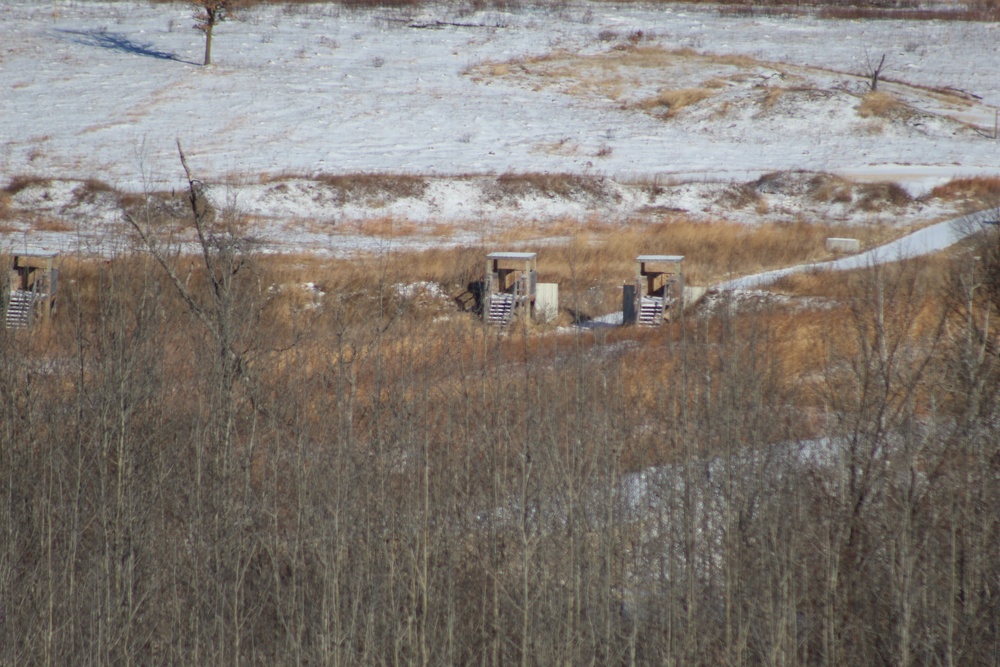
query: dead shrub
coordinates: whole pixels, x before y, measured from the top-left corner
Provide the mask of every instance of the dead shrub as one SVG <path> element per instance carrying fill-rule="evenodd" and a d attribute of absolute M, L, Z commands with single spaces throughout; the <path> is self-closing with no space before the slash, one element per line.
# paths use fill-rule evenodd
<path fill-rule="evenodd" d="M 148 194 L 127 192 L 119 193 L 118 198 L 119 206 L 124 214 L 144 224 L 156 228 L 174 228 L 185 226 L 190 219 L 190 205 L 186 198 L 186 191 L 177 191 L 173 192 L 153 192 Z M 209 203 L 205 201 L 205 205 L 211 207 Z M 212 211 L 210 217 L 214 217 L 214 211 Z"/>
<path fill-rule="evenodd" d="M 76 203 L 94 203 L 99 197 L 112 195 L 115 191 L 110 185 L 100 180 L 91 178 L 83 181 L 73 190 L 73 196 Z"/>
<path fill-rule="evenodd" d="M 882 182 L 878 183 L 865 183 L 856 185 L 856 190 L 858 197 L 857 206 L 864 211 L 878 211 L 888 206 L 897 207 L 906 206 L 912 202 L 912 197 L 902 186 L 893 182 Z"/>
<path fill-rule="evenodd" d="M 809 180 L 809 196 L 817 202 L 827 203 L 850 204 L 853 199 L 853 184 L 845 179 L 831 174 L 824 173 L 816 175 Z"/>
<path fill-rule="evenodd" d="M 644 41 L 650 41 L 655 39 L 655 33 L 651 31 L 637 30 L 631 32 L 627 38 L 628 42 L 634 45 L 636 45 Z"/>
<path fill-rule="evenodd" d="M 719 198 L 720 203 L 725 206 L 735 208 L 743 208 L 751 206 L 758 207 L 762 202 L 766 205 L 761 194 L 754 188 L 752 184 L 742 184 L 727 188 Z"/>
<path fill-rule="evenodd" d="M 752 185 L 759 192 L 767 194 L 774 194 L 788 196 L 801 196 L 810 194 L 816 187 L 814 180 L 817 176 L 836 178 L 832 175 L 799 170 L 785 171 L 770 172 L 759 177 Z"/>

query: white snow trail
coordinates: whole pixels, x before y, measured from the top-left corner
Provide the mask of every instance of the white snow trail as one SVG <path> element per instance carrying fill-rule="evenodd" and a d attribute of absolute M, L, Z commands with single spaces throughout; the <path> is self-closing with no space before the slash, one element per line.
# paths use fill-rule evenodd
<path fill-rule="evenodd" d="M 786 276 L 802 272 L 842 271 L 858 269 L 905 260 L 937 252 L 950 247 L 964 238 L 976 228 L 967 223 L 968 218 L 964 216 L 931 225 L 888 243 L 858 254 L 829 261 L 802 264 L 745 276 L 718 283 L 709 289 L 716 291 L 727 291 L 753 289 L 770 284 Z"/>

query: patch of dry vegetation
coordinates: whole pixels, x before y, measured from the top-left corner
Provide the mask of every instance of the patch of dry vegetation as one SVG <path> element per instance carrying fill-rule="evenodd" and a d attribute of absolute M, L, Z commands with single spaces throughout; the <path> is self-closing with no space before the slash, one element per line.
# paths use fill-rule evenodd
<path fill-rule="evenodd" d="M 856 203 L 861 210 L 871 212 L 881 211 L 891 207 L 904 207 L 912 202 L 912 198 L 904 188 L 895 182 L 881 182 L 879 183 L 860 183 L 855 185 Z"/>
<path fill-rule="evenodd" d="M 946 201 L 965 201 L 978 206 L 995 206 L 1000 200 L 1000 177 L 967 177 L 965 178 L 955 178 L 932 189 L 927 197 Z"/>
<path fill-rule="evenodd" d="M 422 197 L 428 185 L 427 179 L 423 176 L 403 173 L 381 172 L 361 172 L 346 174 L 324 174 L 312 177 L 286 172 L 281 174 L 267 175 L 261 178 L 261 183 L 272 183 L 279 187 L 287 180 L 311 180 L 317 182 L 334 191 L 339 202 L 379 207 L 399 199 Z"/>
<path fill-rule="evenodd" d="M 523 173 L 508 172 L 497 176 L 494 181 L 487 186 L 485 194 L 487 200 L 498 203 L 530 197 L 563 198 L 582 197 L 601 200 L 618 196 L 603 177 L 566 173 L 529 172 Z"/>
<path fill-rule="evenodd" d="M 9 196 L 13 196 L 26 189 L 36 187 L 43 188 L 51 185 L 52 180 L 47 178 L 37 176 L 20 174 L 10 178 L 7 184 L 3 189 L 4 193 Z"/>
<path fill-rule="evenodd" d="M 694 105 L 713 96 L 712 90 L 705 88 L 686 88 L 673 90 L 669 89 L 663 90 L 653 97 L 642 100 L 634 104 L 635 108 L 653 112 L 662 112 L 657 115 L 663 118 L 670 118 L 686 107 Z"/>
<path fill-rule="evenodd" d="M 190 206 L 184 191 L 155 191 L 147 194 L 139 193 L 118 193 L 119 205 L 124 215 L 136 220 L 140 220 L 151 228 L 179 230 L 188 226 L 190 219 Z M 211 217 L 215 215 L 210 203 L 202 200 Z"/>
<path fill-rule="evenodd" d="M 574 95 L 594 95 L 613 100 L 629 97 L 652 72 L 661 82 L 675 81 L 700 69 L 714 66 L 719 71 L 699 86 L 662 86 L 661 92 L 642 100 L 624 102 L 626 107 L 649 111 L 667 110 L 668 115 L 704 100 L 749 72 L 763 66 L 778 67 L 747 56 L 702 54 L 690 48 L 671 49 L 648 43 L 651 35 L 644 33 L 634 33 L 610 50 L 599 54 L 589 55 L 557 51 L 544 55 L 498 63 L 487 63 L 470 68 L 465 72 L 477 80 L 487 77 L 504 76 L 527 77 L 535 89 L 550 85 L 559 86 L 560 91 Z"/>
<path fill-rule="evenodd" d="M 871 271 L 867 269 L 831 272 L 825 271 L 802 272 L 786 275 L 773 283 L 767 288 L 772 292 L 800 297 L 812 297 L 825 299 L 835 302 L 846 302 L 855 294 L 859 284 L 871 278 Z M 918 275 L 920 280 L 921 290 L 930 299 L 937 299 L 939 304 L 942 296 L 942 290 L 946 285 L 948 273 L 953 267 L 955 251 L 934 254 L 906 261 L 910 271 Z"/>
<path fill-rule="evenodd" d="M 751 187 L 743 186 L 749 200 L 755 193 L 776 194 L 792 197 L 806 197 L 816 202 L 827 204 L 840 204 L 864 212 L 877 212 L 892 208 L 902 208 L 914 202 L 912 196 L 900 185 L 892 181 L 878 182 L 858 182 L 833 174 L 822 172 L 783 171 L 768 173 L 759 178 Z"/>
<path fill-rule="evenodd" d="M 778 86 L 771 87 L 768 87 L 761 99 L 761 105 L 764 110 L 769 110 L 774 107 L 777 102 L 781 99 L 785 92 L 785 88 Z"/>
<path fill-rule="evenodd" d="M 858 115 L 864 118 L 899 118 L 904 117 L 910 113 L 910 107 L 891 94 L 879 91 L 867 93 L 863 98 L 858 108 Z"/>
<path fill-rule="evenodd" d="M 1000 20 L 1000 5 L 993 0 L 976 0 L 948 7 L 921 8 L 911 7 L 880 7 L 858 4 L 842 6 L 834 5 L 822 5 L 818 15 L 822 18 L 844 20 L 868 20 L 935 21 L 966 21 L 987 22 Z"/>
<path fill-rule="evenodd" d="M 25 220 L 29 228 L 35 231 L 46 232 L 69 232 L 74 229 L 73 225 L 59 218 L 53 216 L 40 214 L 27 217 Z"/>
<path fill-rule="evenodd" d="M 380 216 L 355 222 L 350 226 L 359 234 L 375 238 L 388 239 L 420 237 L 433 237 L 439 239 L 444 239 L 453 235 L 456 229 L 452 226 L 445 224 L 427 224 L 417 223 L 411 220 L 394 216 Z"/>
<path fill-rule="evenodd" d="M 16 216 L 11 206 L 11 195 L 4 191 L 0 191 L 0 223 L 11 220 Z"/>

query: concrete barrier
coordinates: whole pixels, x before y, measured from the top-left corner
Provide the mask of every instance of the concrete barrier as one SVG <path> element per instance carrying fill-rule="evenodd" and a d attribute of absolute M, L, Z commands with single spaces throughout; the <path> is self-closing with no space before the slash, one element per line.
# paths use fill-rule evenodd
<path fill-rule="evenodd" d="M 558 316 L 559 304 L 558 287 L 558 283 L 537 283 L 536 288 L 535 311 L 535 319 L 540 322 L 547 323 L 554 321 Z"/>
<path fill-rule="evenodd" d="M 694 286 L 684 286 L 683 297 L 685 308 L 695 305 L 703 298 L 707 291 L 708 287 Z"/>
<path fill-rule="evenodd" d="M 831 237 L 826 239 L 826 249 L 828 252 L 845 253 L 856 253 L 860 251 L 860 243 L 857 239 L 849 238 L 843 238 Z"/>

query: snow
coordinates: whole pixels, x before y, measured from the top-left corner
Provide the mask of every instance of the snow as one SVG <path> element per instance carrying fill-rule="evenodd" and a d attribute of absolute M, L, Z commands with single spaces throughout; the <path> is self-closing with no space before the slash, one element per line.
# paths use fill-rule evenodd
<path fill-rule="evenodd" d="M 329 255 L 475 243 L 510 225 L 593 217 L 619 221 L 679 212 L 709 220 L 721 217 L 743 222 L 814 219 L 853 224 L 884 223 L 884 218 L 836 203 L 810 206 L 780 193 L 763 193 L 761 206 L 734 206 L 719 198 L 730 188 L 778 170 L 826 171 L 856 179 L 895 179 L 916 196 L 953 176 L 997 175 L 997 143 L 990 135 L 1000 98 L 1000 70 L 984 65 L 1000 58 L 1000 24 L 930 21 L 845 21 L 800 17 L 722 17 L 712 7 L 575 2 L 476 12 L 455 3 L 405 9 L 353 10 L 326 4 L 257 7 L 217 28 L 211 68 L 199 67 L 204 45 L 187 5 L 75 0 L 0 0 L 0 175 L 61 179 L 17 193 L 13 205 L 61 219 L 64 229 L 40 229 L 25 218 L 5 221 L 0 243 L 67 249 L 76 244 L 101 249 L 114 240 L 120 221 L 114 198 L 73 199 L 77 182 L 91 177 L 134 193 L 184 187 L 175 141 L 181 140 L 194 175 L 212 185 L 216 199 L 233 198 L 257 222 L 255 232 L 271 250 L 304 250 Z M 906 119 L 863 119 L 857 114 L 866 54 L 888 54 L 883 88 L 914 108 Z M 358 173 L 421 175 L 426 181 L 420 196 L 347 197 L 314 177 Z M 498 173 L 567 173 L 596 178 L 597 191 L 506 193 L 496 188 Z M 706 86 L 714 78 L 713 98 L 664 119 L 635 105 L 664 88 Z M 388 241 L 358 231 L 358 222 L 375 219 L 457 225 L 449 236 L 414 234 Z M 930 201 L 888 213 L 889 223 L 916 224 L 950 213 Z M 626 56 L 687 48 L 669 68 L 643 67 Z M 620 60 L 625 87 L 617 98 L 607 95 L 597 74 Z M 769 108 L 761 101 L 776 87 L 780 93 Z M 629 35 L 643 34 L 631 52 Z M 741 65 L 729 55 L 755 59 Z"/>
<path fill-rule="evenodd" d="M 997 62 L 1000 28 L 996 24 L 721 17 L 708 8 L 572 3 L 559 10 L 543 6 L 510 12 L 461 10 L 447 5 L 402 11 L 353 11 L 326 5 L 257 8 L 217 28 L 212 68 L 198 67 L 204 45 L 186 6 L 70 1 L 59 2 L 56 18 L 50 0 L 0 2 L 0 88 L 7 92 L 0 99 L 0 166 L 5 172 L 100 178 L 133 189 L 180 182 L 174 138 L 183 140 L 193 169 L 208 176 L 375 171 L 444 174 L 532 171 L 598 172 L 615 176 L 673 174 L 745 179 L 765 169 L 825 169 L 861 174 L 873 169 L 892 174 L 892 164 L 963 172 L 996 168 L 996 143 L 977 135 L 958 137 L 870 137 L 856 132 L 825 140 L 859 119 L 848 109 L 833 119 L 809 117 L 808 109 L 784 112 L 773 122 L 714 128 L 708 121 L 678 127 L 605 101 L 565 94 L 544 86 L 537 90 L 500 76 L 477 81 L 465 72 L 472 66 L 556 52 L 603 53 L 615 45 L 597 39 L 602 29 L 623 36 L 641 29 L 652 44 L 822 68 L 827 76 L 856 85 L 866 52 L 888 54 L 885 76 L 920 85 L 961 89 L 983 98 L 964 112 L 992 127 L 992 111 L 1000 102 L 1000 72 L 969 64 Z M 575 146 L 562 152 L 538 150 L 541 145 Z M 596 156 L 603 144 L 613 152 Z"/>

